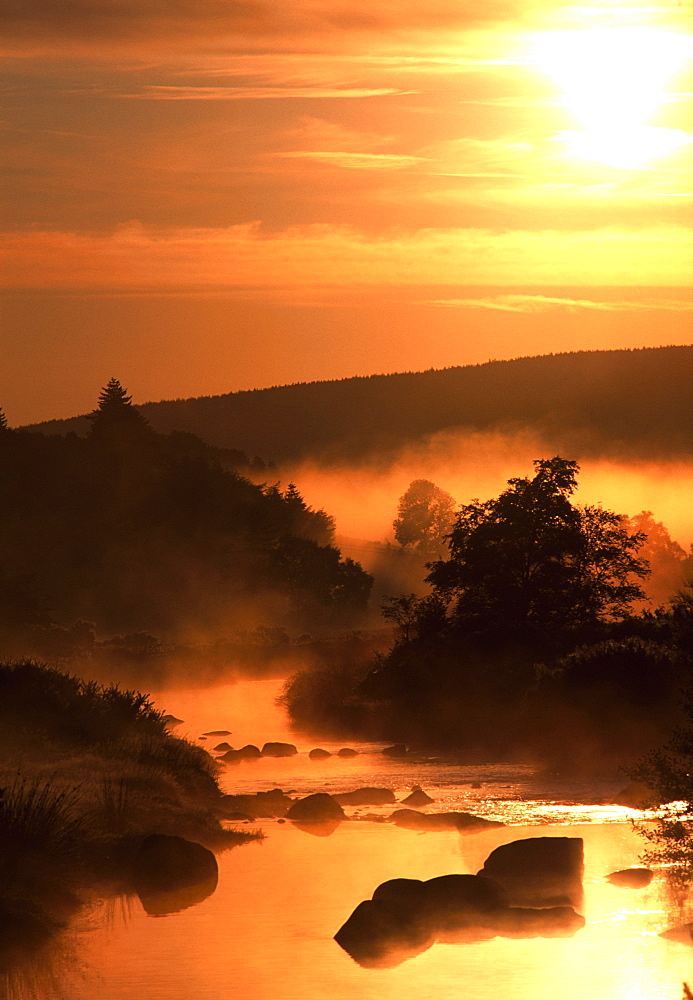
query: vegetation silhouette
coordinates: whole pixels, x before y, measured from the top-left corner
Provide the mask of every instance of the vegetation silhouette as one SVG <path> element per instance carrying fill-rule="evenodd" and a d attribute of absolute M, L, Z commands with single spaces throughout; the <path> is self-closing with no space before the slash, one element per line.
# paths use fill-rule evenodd
<path fill-rule="evenodd" d="M 95 899 L 139 892 L 143 896 L 139 857 L 153 836 L 180 844 L 178 869 L 168 864 L 157 887 L 171 898 L 156 901 L 157 908 L 190 905 L 211 892 L 208 869 L 217 867 L 209 848 L 219 850 L 240 845 L 259 836 L 222 827 L 223 797 L 217 782 L 217 765 L 205 750 L 167 732 L 165 718 L 142 692 L 87 681 L 27 660 L 0 663 L 0 929 L 0 980 L 25 961 L 33 961 L 36 950 L 48 945 L 83 905 Z M 201 874 L 194 859 L 202 855 L 205 863 Z M 183 897 L 170 895 L 181 888 L 189 890 Z M 147 858 L 148 870 L 156 862 Z"/>
<path fill-rule="evenodd" d="M 112 378 L 102 391 L 87 438 L 47 436 L 6 429 L 0 435 L 2 530 L 0 534 L 0 607 L 0 642 L 6 653 L 24 653 L 27 631 L 55 623 L 94 622 L 98 630 L 133 634 L 145 630 L 173 634 L 194 628 L 207 633 L 269 621 L 305 628 L 318 621 L 330 625 L 355 623 L 367 604 L 372 578 L 334 546 L 334 520 L 323 511 L 310 509 L 293 483 L 283 492 L 277 484 L 257 484 L 237 473 L 235 456 L 184 433 L 159 434 L 149 426 L 118 381 Z"/>
<path fill-rule="evenodd" d="M 633 760 L 663 737 L 679 714 L 678 693 L 691 674 L 690 639 L 681 605 L 636 613 L 649 567 L 639 554 L 646 536 L 618 515 L 600 507 L 575 505 L 571 499 L 577 485 L 578 463 L 557 457 L 535 461 L 534 476 L 512 479 L 498 498 L 462 505 L 448 538 L 449 557 L 428 564 L 431 593 L 422 597 L 411 594 L 385 600 L 383 616 L 396 626 L 395 642 L 387 654 L 377 653 L 368 663 L 324 665 L 300 673 L 286 685 L 285 700 L 293 719 L 303 725 L 330 725 L 342 732 L 456 748 L 483 758 L 534 757 L 576 768 L 610 767 Z"/>
<path fill-rule="evenodd" d="M 661 460 L 674 457 L 688 458 L 693 448 L 693 426 L 690 419 L 690 388 L 693 371 L 693 346 L 674 346 L 670 347 L 566 353 L 436 370 L 351 378 L 144 404 L 140 409 L 158 432 L 189 431 L 215 446 L 241 448 L 285 464 L 312 457 L 327 461 L 361 461 L 388 454 L 439 431 L 514 431 L 530 428 L 554 451 L 587 457 L 600 455 Z M 87 433 L 88 419 L 80 417 L 36 425 L 46 433 Z"/>
<path fill-rule="evenodd" d="M 441 557 L 445 547 L 444 539 L 453 524 L 455 502 L 451 495 L 428 480 L 414 480 L 399 500 L 397 517 L 393 523 L 396 540 L 404 547 L 410 547 L 425 560 Z"/>

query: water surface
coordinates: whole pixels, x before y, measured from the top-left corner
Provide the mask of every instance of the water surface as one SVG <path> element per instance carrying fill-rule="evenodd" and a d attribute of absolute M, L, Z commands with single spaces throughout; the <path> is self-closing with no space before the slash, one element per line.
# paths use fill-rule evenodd
<path fill-rule="evenodd" d="M 661 870 L 648 888 L 637 891 L 614 887 L 603 879 L 608 872 L 635 864 L 644 844 L 631 825 L 632 811 L 608 804 L 614 783 L 567 781 L 535 774 L 529 765 L 464 763 L 429 759 L 398 761 L 382 756 L 380 744 L 356 744 L 358 758 L 311 761 L 306 754 L 316 744 L 335 751 L 343 744 L 294 734 L 274 701 L 280 682 L 255 680 L 206 691 L 157 692 L 160 706 L 186 720 L 179 730 L 196 739 L 205 730 L 229 728 L 233 735 L 209 738 L 206 742 L 226 740 L 233 746 L 283 739 L 296 743 L 300 754 L 290 759 L 264 759 L 227 768 L 223 780 L 227 791 L 255 791 L 279 786 L 298 795 L 317 790 L 342 791 L 373 784 L 392 787 L 400 800 L 416 782 L 437 799 L 434 810 L 462 809 L 503 820 L 509 826 L 463 836 L 453 831 L 419 834 L 383 823 L 358 820 L 365 813 L 392 810 L 349 810 L 355 820 L 341 824 L 331 836 L 312 836 L 288 822 L 260 820 L 266 839 L 220 855 L 220 882 L 214 894 L 194 907 L 163 917 L 148 916 L 137 899 L 97 904 L 67 934 L 38 987 L 25 986 L 15 994 L 22 1000 L 257 1000 L 537 1000 L 681 1000 L 683 980 L 693 980 L 693 950 L 658 937 L 660 932 L 681 918 Z M 439 944 L 392 969 L 371 970 L 360 967 L 332 939 L 358 902 L 369 897 L 380 882 L 397 877 L 425 879 L 454 872 L 476 872 L 492 848 L 511 840 L 535 835 L 584 837 L 585 844 L 585 928 L 571 938 L 516 940 L 499 938 L 472 944 Z"/>

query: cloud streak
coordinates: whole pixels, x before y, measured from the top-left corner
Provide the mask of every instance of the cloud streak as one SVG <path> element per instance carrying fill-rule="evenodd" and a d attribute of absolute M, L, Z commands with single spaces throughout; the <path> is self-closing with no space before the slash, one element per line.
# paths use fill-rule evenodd
<path fill-rule="evenodd" d="M 238 87 L 151 85 L 136 93 L 121 93 L 113 96 L 124 99 L 163 101 L 221 101 L 299 99 L 354 99 L 389 96 L 401 96 L 415 93 L 414 91 L 400 90 L 393 88 L 340 88 L 315 86 L 311 87 L 260 87 L 256 86 Z"/>
<path fill-rule="evenodd" d="M 108 234 L 95 235 L 58 232 L 19 232 L 6 236 L 2 280 L 5 288 L 135 290 L 215 289 L 268 286 L 302 289 L 311 288 L 392 286 L 535 285 L 688 286 L 693 266 L 693 242 L 686 227 L 652 227 L 635 232 L 607 229 L 567 232 L 521 230 L 496 232 L 486 229 L 425 229 L 414 233 L 367 236 L 351 227 L 320 224 L 293 227 L 265 236 L 257 223 L 213 229 L 182 229 L 148 230 L 135 222 Z M 510 296 L 476 300 L 476 307 L 523 311 L 537 307 L 537 301 Z"/>
<path fill-rule="evenodd" d="M 506 312 L 529 313 L 545 312 L 552 309 L 591 310 L 602 312 L 646 311 L 659 310 L 675 312 L 693 311 L 693 301 L 682 299 L 669 299 L 647 298 L 636 300 L 614 300 L 580 299 L 527 294 L 505 294 L 482 298 L 473 297 L 425 300 L 424 304 L 455 308 L 496 310 Z"/>

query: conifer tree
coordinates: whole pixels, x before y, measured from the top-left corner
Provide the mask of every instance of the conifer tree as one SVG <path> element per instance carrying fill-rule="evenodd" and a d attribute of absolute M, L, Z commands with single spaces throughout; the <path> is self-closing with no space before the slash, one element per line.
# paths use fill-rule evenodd
<path fill-rule="evenodd" d="M 132 398 L 117 378 L 111 378 L 101 392 L 99 396 L 98 408 L 87 416 L 92 422 L 92 434 L 100 437 L 141 431 L 148 427 L 148 422 L 132 404 Z"/>

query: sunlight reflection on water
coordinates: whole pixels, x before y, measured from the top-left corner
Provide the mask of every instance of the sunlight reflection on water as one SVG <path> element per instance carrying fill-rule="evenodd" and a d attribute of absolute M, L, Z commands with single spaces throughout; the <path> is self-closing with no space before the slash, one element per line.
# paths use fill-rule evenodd
<path fill-rule="evenodd" d="M 61 993 L 19 993 L 12 1000 L 306 1000 L 593 1000 L 681 1000 L 683 979 L 693 979 L 693 951 L 658 934 L 682 919 L 661 870 L 647 888 L 635 891 L 613 886 L 604 879 L 609 872 L 637 864 L 644 845 L 628 820 L 641 814 L 608 803 L 619 784 L 578 780 L 566 782 L 523 765 L 384 758 L 381 744 L 358 745 L 359 756 L 310 761 L 307 751 L 317 744 L 334 751 L 344 744 L 293 734 L 273 700 L 282 683 L 262 681 L 225 686 L 214 691 L 164 692 L 166 709 L 187 720 L 181 729 L 195 740 L 205 730 L 230 728 L 232 746 L 286 739 L 298 745 L 299 755 L 284 759 L 267 758 L 226 768 L 223 781 L 228 792 L 252 792 L 279 786 L 298 795 L 318 790 L 342 791 L 366 785 L 390 786 L 401 800 L 414 783 L 422 785 L 436 800 L 433 811 L 462 810 L 501 820 L 510 825 L 464 836 L 450 830 L 421 834 L 376 822 L 343 822 L 330 837 L 311 836 L 286 821 L 258 820 L 267 839 L 221 855 L 218 890 L 194 907 L 162 918 L 147 916 L 138 900 L 105 903 L 80 918 L 68 941 L 81 962 L 63 963 Z M 504 842 L 538 835 L 583 837 L 585 841 L 585 927 L 570 938 L 512 940 L 499 937 L 471 944 L 438 944 L 394 968 L 375 970 L 359 967 L 332 938 L 361 899 L 369 898 L 379 882 L 398 877 L 426 879 L 454 872 L 477 872 L 492 849 Z M 389 814 L 393 807 L 346 810 L 356 819 L 365 812 Z"/>

